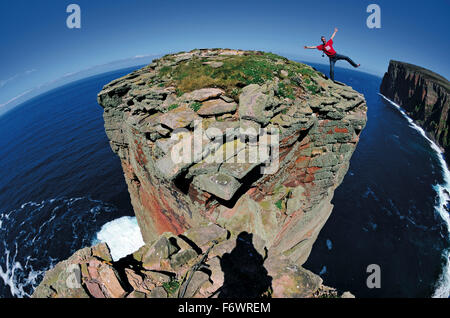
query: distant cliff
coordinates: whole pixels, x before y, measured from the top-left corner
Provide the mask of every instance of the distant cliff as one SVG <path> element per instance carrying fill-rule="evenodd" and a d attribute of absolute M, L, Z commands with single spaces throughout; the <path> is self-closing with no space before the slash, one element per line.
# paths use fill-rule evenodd
<path fill-rule="evenodd" d="M 404 108 L 409 116 L 419 124 L 446 152 L 446 156 L 447 162 L 450 162 L 449 151 L 450 147 L 449 122 L 448 116 L 450 103 L 450 84 L 448 80 L 441 76 L 431 71 L 411 64 L 395 61 L 390 61 L 388 72 L 385 73 L 380 89 L 381 94 L 385 96 Z"/>
<path fill-rule="evenodd" d="M 98 102 L 104 109 L 105 129 L 114 152 L 120 157 L 133 206 L 146 246 L 116 266 L 102 247 L 102 257 L 95 257 L 93 249 L 74 256 L 71 263 L 81 267 L 84 296 L 123 297 L 133 295 L 152 297 L 182 296 L 191 297 L 237 296 L 310 297 L 320 295 L 322 286 L 320 277 L 302 268 L 320 231 L 331 213 L 334 190 L 340 185 L 348 169 L 350 160 L 366 122 L 367 107 L 363 96 L 350 87 L 332 82 L 309 66 L 270 53 L 215 49 L 207 49 L 168 55 L 139 70 L 106 85 L 98 96 Z M 34 297 L 64 297 L 66 290 L 56 291 L 54 276 L 63 275 L 62 271 L 49 272 Z M 185 278 L 191 267 L 203 262 L 208 270 L 199 270 L 190 283 Z M 112 292 L 102 282 L 102 272 L 109 280 L 115 272 L 118 282 Z M 209 246 L 214 246 L 209 255 L 205 254 Z M 142 282 L 150 276 L 148 287 Z M 162 271 L 167 274 L 159 282 Z"/>

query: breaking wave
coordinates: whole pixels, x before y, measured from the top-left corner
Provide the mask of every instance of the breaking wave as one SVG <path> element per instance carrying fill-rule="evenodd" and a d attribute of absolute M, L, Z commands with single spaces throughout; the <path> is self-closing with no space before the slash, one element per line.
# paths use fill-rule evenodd
<path fill-rule="evenodd" d="M 45 272 L 58 262 L 67 258 L 79 249 L 90 245 L 92 238 L 101 226 L 100 222 L 105 223 L 105 214 L 116 217 L 113 212 L 117 211 L 115 207 L 106 203 L 86 197 L 70 198 L 63 197 L 45 200 L 41 202 L 28 202 L 23 204 L 17 209 L 8 212 L 0 211 L 0 244 L 3 248 L 0 254 L 0 294 L 4 297 L 30 297 L 34 289 L 41 281 Z"/>
<path fill-rule="evenodd" d="M 109 246 L 112 258 L 116 261 L 136 251 L 145 244 L 142 237 L 137 221 L 136 217 L 126 216 L 119 218 L 105 224 L 97 234 L 95 239 L 93 240 L 92 245 L 96 245 L 100 242 L 105 242 Z"/>

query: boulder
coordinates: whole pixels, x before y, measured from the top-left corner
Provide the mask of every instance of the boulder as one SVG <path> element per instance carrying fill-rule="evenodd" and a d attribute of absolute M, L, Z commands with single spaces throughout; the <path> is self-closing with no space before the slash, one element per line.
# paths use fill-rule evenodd
<path fill-rule="evenodd" d="M 209 244 L 214 241 L 221 242 L 227 239 L 228 234 L 227 230 L 221 227 L 216 224 L 211 223 L 202 227 L 189 230 L 183 235 L 193 242 L 199 247 L 205 250 L 209 248 Z"/>
<path fill-rule="evenodd" d="M 100 281 L 105 290 L 107 291 L 109 298 L 123 298 L 127 293 L 122 286 L 117 272 L 112 266 L 108 265 L 104 265 L 98 270 Z"/>
<path fill-rule="evenodd" d="M 285 70 L 281 70 L 280 72 L 280 76 L 283 78 L 287 78 L 289 75 L 289 73 Z"/>
<path fill-rule="evenodd" d="M 267 270 L 268 275 L 272 277 L 272 286 L 273 290 L 272 295 L 273 298 L 299 298 L 312 297 L 322 285 L 322 279 L 317 275 L 291 262 L 287 258 L 278 257 L 276 258 L 270 258 L 265 261 L 264 265 Z"/>
<path fill-rule="evenodd" d="M 223 114 L 235 112 L 237 108 L 237 104 L 234 102 L 227 102 L 221 99 L 212 99 L 214 100 L 209 100 L 203 103 L 202 107 L 199 109 L 197 113 L 202 116 L 222 115 Z"/>
<path fill-rule="evenodd" d="M 341 295 L 341 298 L 356 298 L 353 294 L 347 291 L 345 292 Z"/>
<path fill-rule="evenodd" d="M 197 163 L 190 167 L 187 175 L 185 177 L 189 179 L 195 176 L 203 174 L 212 174 L 217 173 L 221 164 L 216 162 L 208 162 L 204 160 L 200 161 L 202 162 Z"/>
<path fill-rule="evenodd" d="M 166 298 L 168 297 L 168 293 L 166 291 L 163 287 L 157 287 L 153 289 L 149 295 L 148 298 Z"/>
<path fill-rule="evenodd" d="M 257 148 L 254 149 L 250 147 L 246 147 L 245 151 L 241 152 L 237 155 L 229 159 L 220 166 L 220 172 L 224 174 L 229 175 L 239 180 L 243 179 L 246 176 L 258 166 L 263 162 L 260 159 L 259 149 Z"/>
<path fill-rule="evenodd" d="M 212 61 L 210 62 L 205 62 L 202 64 L 207 65 L 208 65 L 212 67 L 213 68 L 219 68 L 223 66 L 223 62 L 216 61 Z"/>
<path fill-rule="evenodd" d="M 209 276 L 205 273 L 201 271 L 197 271 L 192 274 L 192 278 L 186 288 L 186 292 L 185 293 L 184 298 L 191 298 L 195 296 L 195 295 L 203 285 L 209 281 Z"/>
<path fill-rule="evenodd" d="M 245 119 L 252 120 L 259 123 L 264 125 L 268 123 L 273 114 L 271 110 L 275 103 L 273 97 L 273 91 L 272 96 L 262 87 L 257 84 L 252 84 L 243 88 L 242 92 L 239 98 L 239 115 L 241 119 Z"/>
<path fill-rule="evenodd" d="M 239 121 L 216 121 L 211 123 L 205 133 L 210 140 L 216 140 L 223 141 L 223 138 L 228 139 L 232 139 L 239 135 L 239 131 L 240 125 Z"/>
<path fill-rule="evenodd" d="M 161 267 L 161 261 L 170 258 L 168 257 L 178 250 L 176 246 L 175 246 L 164 236 L 162 236 L 154 243 L 150 246 L 144 246 L 141 260 L 144 268 L 151 270 L 159 270 Z"/>
<path fill-rule="evenodd" d="M 170 263 L 172 268 L 176 269 L 186 264 L 193 259 L 194 259 L 199 255 L 192 249 L 188 249 L 177 253 L 171 258 Z"/>
<path fill-rule="evenodd" d="M 105 243 L 101 243 L 92 247 L 92 255 L 107 262 L 112 262 L 113 260 L 111 255 L 110 250 L 107 244 Z"/>
<path fill-rule="evenodd" d="M 161 284 L 170 282 L 171 279 L 170 276 L 162 272 L 154 271 L 145 271 L 144 273 L 146 277 L 147 277 L 153 282 L 157 284 Z"/>
<path fill-rule="evenodd" d="M 226 200 L 230 200 L 239 188 L 240 188 L 241 184 L 233 177 L 222 173 L 217 173 L 213 174 L 207 174 L 195 176 L 193 180 L 193 184 L 201 190 L 208 192 L 222 199 Z"/>
<path fill-rule="evenodd" d="M 134 291 L 130 293 L 127 297 L 128 298 L 146 298 L 146 294 L 138 291 Z"/>
<path fill-rule="evenodd" d="M 216 98 L 226 93 L 221 89 L 215 88 L 201 88 L 203 89 L 196 90 L 192 92 L 182 95 L 183 99 L 188 100 L 196 101 L 199 102 L 203 102 L 209 99 Z"/>
<path fill-rule="evenodd" d="M 180 106 L 158 117 L 157 122 L 173 130 L 179 128 L 183 128 L 188 126 L 195 120 L 200 120 L 200 117 L 191 109 L 186 105 Z"/>

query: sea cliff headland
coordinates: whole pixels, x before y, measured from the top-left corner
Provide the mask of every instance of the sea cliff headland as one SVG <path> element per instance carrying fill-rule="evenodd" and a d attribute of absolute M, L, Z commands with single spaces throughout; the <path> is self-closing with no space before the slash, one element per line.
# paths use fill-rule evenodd
<path fill-rule="evenodd" d="M 406 113 L 425 130 L 428 135 L 441 147 L 445 150 L 445 154 L 447 165 L 450 161 L 449 154 L 450 145 L 449 124 L 448 117 L 450 105 L 450 84 L 448 80 L 441 76 L 431 71 L 418 66 L 407 63 L 391 60 L 389 66 L 388 70 L 385 74 L 380 89 L 380 93 L 400 106 L 405 109 Z"/>
<path fill-rule="evenodd" d="M 366 122 L 367 107 L 363 96 L 346 85 L 333 82 L 309 66 L 270 53 L 223 49 L 204 49 L 167 55 L 145 67 L 106 85 L 98 96 L 98 102 L 104 109 L 105 130 L 113 150 L 120 158 L 135 214 L 146 245 L 134 253 L 118 261 L 112 260 L 107 244 L 81 250 L 48 272 L 33 297 L 314 297 L 338 292 L 323 285 L 319 276 L 303 268 L 318 234 L 333 210 L 331 202 L 335 190 L 341 183 L 348 169 L 350 160 Z M 75 268 L 77 288 L 67 288 L 68 266 Z"/>

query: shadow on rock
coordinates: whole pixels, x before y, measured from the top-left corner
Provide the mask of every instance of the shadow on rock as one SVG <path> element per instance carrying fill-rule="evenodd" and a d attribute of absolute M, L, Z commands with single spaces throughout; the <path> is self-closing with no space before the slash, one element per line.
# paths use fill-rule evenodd
<path fill-rule="evenodd" d="M 243 232 L 238 235 L 235 248 L 229 253 L 223 254 L 220 262 L 222 270 L 224 274 L 224 282 L 218 297 L 221 298 L 252 298 L 263 297 L 266 292 L 271 288 L 272 280 L 264 266 L 264 259 L 255 248 L 253 244 L 253 235 L 246 232 Z"/>

